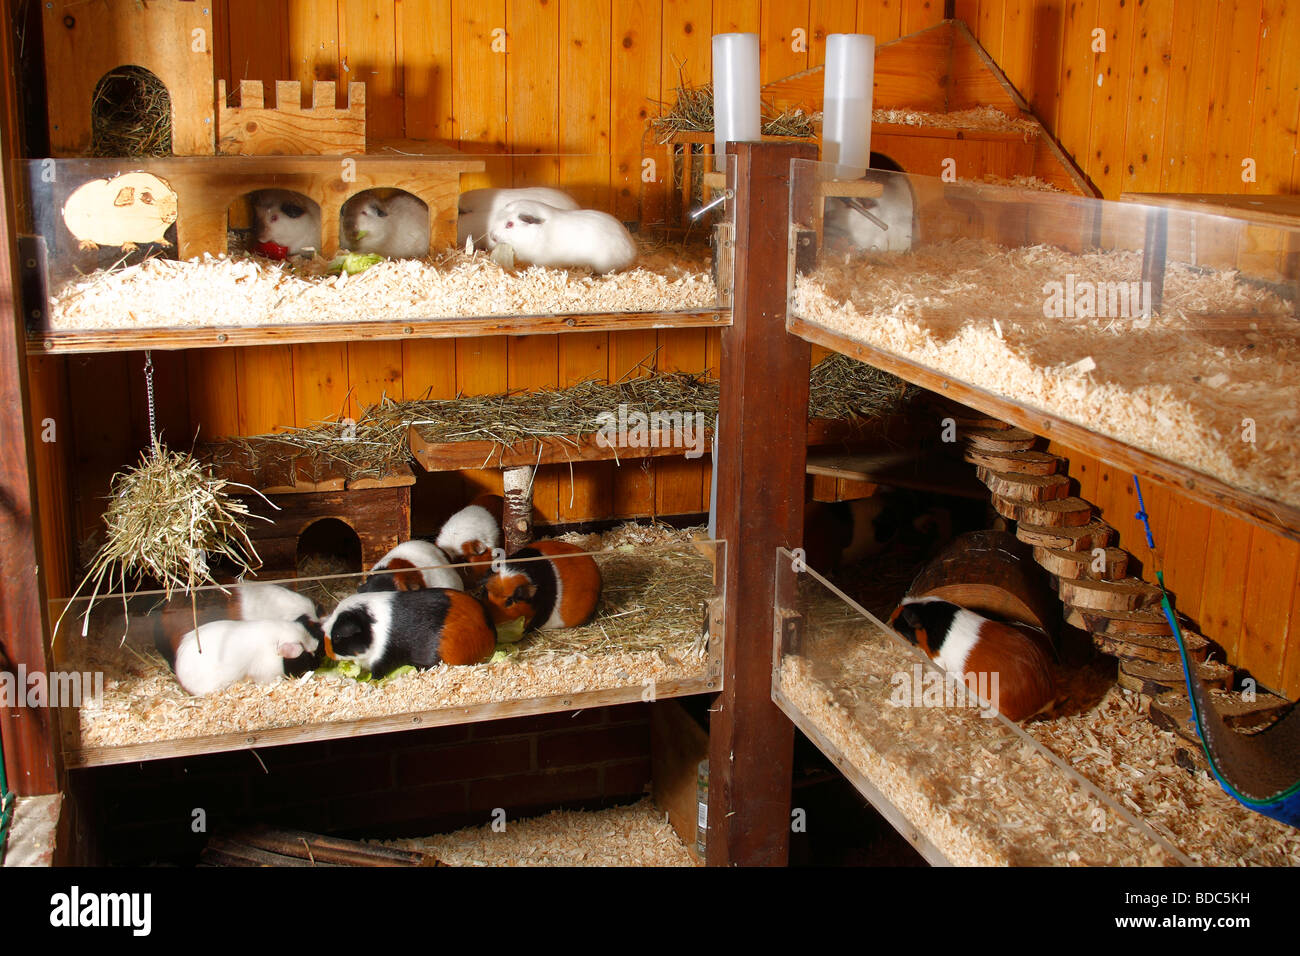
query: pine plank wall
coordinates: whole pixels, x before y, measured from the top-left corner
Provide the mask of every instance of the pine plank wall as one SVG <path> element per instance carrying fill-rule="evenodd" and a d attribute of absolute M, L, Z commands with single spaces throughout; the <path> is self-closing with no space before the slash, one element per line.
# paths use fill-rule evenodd
<path fill-rule="evenodd" d="M 712 33 L 755 30 L 762 36 L 764 83 L 821 64 L 828 32 L 869 32 L 882 42 L 931 26 L 945 17 L 942 0 L 765 0 L 746 4 L 721 0 L 336 0 L 214 0 L 216 73 L 227 80 L 365 80 L 371 137 L 440 139 L 469 152 L 497 154 L 482 182 L 561 185 L 628 220 L 662 220 L 663 191 L 641 182 L 642 157 L 660 154 L 642 143 L 646 119 L 672 98 L 679 79 L 708 82 Z M 1275 0 L 1214 3 L 1201 0 L 958 0 L 952 6 L 1103 195 L 1115 199 L 1123 191 L 1294 192 L 1300 184 L 1297 126 L 1300 103 L 1300 9 Z M 648 358 L 662 368 L 717 369 L 717 336 L 700 330 L 405 342 L 280 346 L 156 354 L 162 425 L 180 445 L 202 424 L 202 437 L 258 433 L 355 411 L 382 395 L 411 398 L 571 383 L 592 376 L 617 379 Z M 1261 681 L 1294 697 L 1300 692 L 1300 543 L 1220 514 L 1158 486 L 1148 487 L 1148 510 L 1165 549 L 1167 577 L 1183 609 Z M 68 361 L 67 391 L 36 390 L 37 417 L 70 409 L 77 426 L 70 475 L 43 462 L 44 513 L 54 535 L 73 536 L 97 523 L 108 475 L 132 459 L 146 438 L 141 354 L 33 360 L 34 365 Z M 608 464 L 542 469 L 535 487 L 537 509 L 547 521 L 696 512 L 707 507 L 708 464 L 661 461 L 645 470 Z M 1129 476 L 1064 449 L 1074 475 L 1138 558 L 1145 558 Z M 499 480 L 488 472 L 439 483 L 436 494 L 451 505 Z M 103 394 L 131 395 L 129 418 Z M 1242 182 L 1242 160 L 1254 159 L 1255 182 Z M 51 590 L 67 590 L 67 574 L 56 568 Z M 493 51 L 494 31 L 504 31 L 506 53 Z M 557 152 L 595 158 L 556 159 Z"/>

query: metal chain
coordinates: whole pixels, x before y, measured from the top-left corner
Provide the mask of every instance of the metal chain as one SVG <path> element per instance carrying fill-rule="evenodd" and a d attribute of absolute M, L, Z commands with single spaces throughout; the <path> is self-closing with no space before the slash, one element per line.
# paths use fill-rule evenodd
<path fill-rule="evenodd" d="M 149 423 L 151 444 L 157 444 L 155 409 L 154 374 L 151 351 L 146 349 L 146 361 L 144 370 L 146 379 Z"/>

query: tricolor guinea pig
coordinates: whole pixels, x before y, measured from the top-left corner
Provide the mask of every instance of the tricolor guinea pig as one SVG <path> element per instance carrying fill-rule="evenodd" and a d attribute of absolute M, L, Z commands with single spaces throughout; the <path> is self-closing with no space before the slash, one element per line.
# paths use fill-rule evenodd
<path fill-rule="evenodd" d="M 288 255 L 309 254 L 319 249 L 321 241 L 321 221 L 318 207 L 304 197 L 290 191 L 278 189 L 265 189 L 252 194 L 255 243 L 277 245 L 286 249 Z"/>
<path fill-rule="evenodd" d="M 428 669 L 438 664 L 461 665 L 480 663 L 493 653 L 497 636 L 484 606 L 478 601 L 461 591 L 427 587 L 419 590 L 358 593 L 343 599 L 323 624 L 326 653 L 333 658 L 354 661 L 378 677 L 405 665 Z"/>
<path fill-rule="evenodd" d="M 372 567 L 372 573 L 358 588 L 359 593 L 386 591 L 407 591 L 425 588 L 446 588 L 454 590 L 464 590 L 461 578 L 449 564 L 447 555 L 436 544 L 418 539 L 412 539 L 397 545 Z"/>
<path fill-rule="evenodd" d="M 344 237 L 353 252 L 377 254 L 392 258 L 423 258 L 429 254 L 429 211 L 427 205 L 410 193 L 400 192 L 385 197 L 368 192 L 355 197 L 347 203 L 343 212 Z"/>
<path fill-rule="evenodd" d="M 484 596 L 494 625 L 502 625 L 522 616 L 526 621 L 525 630 L 573 627 L 587 623 L 594 614 L 599 600 L 602 583 L 599 568 L 593 559 L 576 546 L 565 542 L 546 540 L 518 550 L 499 569 L 484 580 Z"/>
<path fill-rule="evenodd" d="M 493 550 L 501 546 L 502 536 L 502 498 L 494 495 L 485 495 L 477 497 L 474 502 L 454 514 L 444 523 L 437 536 L 437 545 L 455 561 L 485 564 L 491 561 Z"/>
<path fill-rule="evenodd" d="M 561 210 L 577 210 L 578 204 L 572 197 L 560 190 L 547 187 L 524 187 L 520 188 L 486 188 L 471 190 L 461 194 L 458 201 L 457 246 L 463 250 L 472 237 L 475 248 L 491 250 L 492 246 L 488 234 L 488 227 L 494 215 L 502 208 L 512 202 L 520 200 L 535 200 Z"/>
<path fill-rule="evenodd" d="M 889 618 L 891 626 L 951 674 L 960 676 L 971 690 L 980 690 L 978 675 L 986 674 L 982 688 L 996 690 L 995 699 L 988 702 L 1013 722 L 1023 720 L 1040 712 L 1055 701 L 1055 689 L 1050 660 L 1043 648 L 1028 635 L 1010 626 L 991 621 L 979 615 L 937 598 L 906 598 Z"/>
<path fill-rule="evenodd" d="M 883 550 L 896 539 L 901 529 L 900 519 L 886 495 L 878 494 L 868 498 L 832 503 L 812 501 L 805 506 L 803 545 L 808 566 L 822 573 L 829 573 Z"/>
<path fill-rule="evenodd" d="M 635 240 L 621 222 L 605 212 L 590 209 L 564 210 L 536 200 L 517 200 L 500 208 L 488 224 L 489 245 L 509 244 L 513 249 L 517 262 L 546 267 L 567 268 L 586 267 L 599 274 L 628 268 L 636 261 L 637 251 Z"/>
<path fill-rule="evenodd" d="M 258 619 L 239 621 L 212 621 L 186 633 L 176 640 L 160 636 L 156 642 L 158 649 L 172 668 L 181 686 L 195 697 L 219 692 L 244 678 L 261 683 L 271 683 L 285 676 L 297 676 L 316 668 L 320 662 L 321 630 L 315 622 Z"/>

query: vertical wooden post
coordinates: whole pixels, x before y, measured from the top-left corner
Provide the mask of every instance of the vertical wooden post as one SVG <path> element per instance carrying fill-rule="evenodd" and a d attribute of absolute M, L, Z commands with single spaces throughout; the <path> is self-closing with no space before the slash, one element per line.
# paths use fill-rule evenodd
<path fill-rule="evenodd" d="M 785 865 L 788 853 L 793 727 L 770 700 L 777 547 L 797 547 L 801 541 L 810 357 L 809 344 L 785 332 L 787 260 L 789 242 L 789 180 L 791 159 L 816 159 L 814 145 L 789 143 L 730 143 L 738 162 L 735 242 L 734 325 L 722 330 L 718 473 L 719 535 L 726 540 L 724 687 L 711 714 L 708 862 L 712 865 Z"/>
<path fill-rule="evenodd" d="M 14 160 L 20 158 L 16 56 L 11 26 L 14 21 L 11 0 L 0 0 L 0 62 L 6 65 L 0 76 L 0 211 L 0 639 L 13 668 L 24 666 L 28 675 L 47 672 L 45 587 L 38 574 L 36 508 L 32 483 L 32 432 L 28 419 L 24 321 L 18 289 L 15 203 Z M 60 779 L 58 759 L 58 711 L 53 707 L 27 708 L 0 708 L 0 736 L 3 740 L 7 782 L 16 793 L 26 796 L 58 792 Z M 66 441 L 72 422 L 56 422 L 59 436 Z M 14 688 L 20 696 L 26 687 Z"/>

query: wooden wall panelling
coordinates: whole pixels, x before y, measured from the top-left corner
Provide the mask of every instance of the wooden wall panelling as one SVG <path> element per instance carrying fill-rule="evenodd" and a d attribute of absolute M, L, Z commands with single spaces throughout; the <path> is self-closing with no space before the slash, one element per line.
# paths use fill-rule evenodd
<path fill-rule="evenodd" d="M 1255 105 L 1251 127 L 1250 156 L 1256 160 L 1256 182 L 1249 190 L 1269 193 L 1289 191 L 1297 176 L 1296 151 L 1297 125 L 1300 121 L 1300 73 L 1294 67 L 1300 59 L 1300 9 L 1281 0 L 1264 0 L 1254 95 Z"/>
<path fill-rule="evenodd" d="M 810 7 L 810 21 L 809 32 L 810 38 L 809 67 L 824 65 L 826 40 L 827 35 L 838 33 L 857 33 L 857 0 L 812 0 Z"/>
<path fill-rule="evenodd" d="M 979 7 L 978 20 L 975 26 L 975 33 L 981 45 L 995 61 L 1003 61 L 1002 37 L 1006 3 L 981 0 Z"/>
<path fill-rule="evenodd" d="M 288 50 L 289 78 L 298 80 L 306 90 L 310 83 L 317 80 L 336 82 L 336 105 L 340 105 L 338 99 L 346 100 L 346 81 L 340 83 L 339 56 L 339 23 L 337 3 L 322 3 L 317 0 L 286 0 L 285 28 Z M 418 6 L 430 6 L 425 2 Z"/>
<path fill-rule="evenodd" d="M 1300 696 L 1300 639 L 1295 639 L 1296 629 L 1294 622 L 1300 621 L 1300 573 L 1293 581 L 1291 611 L 1292 630 L 1288 637 L 1287 645 L 1284 650 L 1283 673 L 1280 689 L 1286 696 L 1293 700 Z"/>
<path fill-rule="evenodd" d="M 610 210 L 611 54 L 610 0 L 570 0 L 560 5 L 559 96 L 559 125 L 558 144 L 562 157 L 559 162 L 559 183 L 584 207 Z"/>
<path fill-rule="evenodd" d="M 1001 54 L 997 59 L 998 64 L 1016 89 L 1028 98 L 1031 92 L 1029 87 L 1034 49 L 1040 40 L 1031 33 L 1034 26 L 1032 14 L 1034 4 L 1029 0 L 1005 0 L 1000 44 Z"/>
<path fill-rule="evenodd" d="M 874 35 L 878 46 L 902 36 L 902 19 L 901 0 L 859 0 L 857 14 L 857 27 L 855 32 Z"/>
<path fill-rule="evenodd" d="M 751 32 L 756 33 L 760 31 L 760 7 L 751 0 L 713 0 L 713 33 Z"/>
<path fill-rule="evenodd" d="M 458 148 L 466 154 L 504 154 L 506 149 L 507 54 L 493 50 L 493 30 L 507 30 L 505 0 L 452 0 L 452 63 L 455 128 Z M 511 174 L 509 157 L 487 158 L 485 173 L 462 176 L 462 190 L 492 185 L 508 185 Z"/>
<path fill-rule="evenodd" d="M 507 62 L 507 139 L 512 157 L 512 181 L 515 186 L 558 184 L 559 72 L 559 5 L 543 0 L 507 0 L 507 20 L 509 31 Z"/>
<path fill-rule="evenodd" d="M 1174 12 L 1168 91 L 1168 105 L 1164 130 L 1165 161 L 1162 166 L 1161 190 L 1168 192 L 1199 192 L 1205 184 L 1202 163 L 1207 132 L 1207 107 L 1213 81 L 1209 69 L 1214 41 L 1213 31 L 1205 27 L 1211 21 L 1218 4 L 1204 0 L 1176 4 Z"/>
<path fill-rule="evenodd" d="M 71 473 L 74 427 L 68 400 L 67 359 L 53 356 L 33 356 L 28 358 L 29 418 L 33 431 L 33 460 L 41 536 L 40 565 L 47 597 L 56 598 L 70 595 L 75 587 L 72 577 L 75 558 L 74 512 Z M 47 434 L 47 422 L 52 423 L 52 430 Z"/>
<path fill-rule="evenodd" d="M 1122 0 L 1100 0 L 1098 8 L 1098 26 L 1105 31 L 1106 53 L 1099 55 L 1097 74 L 1103 79 L 1092 99 L 1091 132 L 1083 165 L 1089 177 L 1105 197 L 1114 199 L 1119 196 L 1126 157 L 1125 151 L 1126 115 L 1132 78 L 1130 73 L 1134 43 L 1134 10 L 1137 4 Z"/>
<path fill-rule="evenodd" d="M 616 466 L 611 462 L 590 462 L 562 470 L 559 477 L 558 498 L 559 521 L 572 522 L 602 519 L 613 513 L 613 485 Z M 557 357 L 559 386 L 566 387 L 590 379 L 606 381 L 609 375 L 609 333 L 585 332 L 559 336 Z"/>
<path fill-rule="evenodd" d="M 510 391 L 556 386 L 558 382 L 558 335 L 535 335 L 531 336 L 511 336 L 508 340 L 507 362 L 508 386 Z M 538 468 L 533 480 L 533 506 L 539 522 L 556 523 L 558 516 L 559 484 L 559 466 L 543 466 Z M 568 469 L 564 468 L 566 483 Z"/>
<path fill-rule="evenodd" d="M 1091 32 L 1097 25 L 1098 0 L 1071 0 L 1065 6 L 1062 31 L 1062 51 L 1060 72 L 1052 115 L 1039 117 L 1081 168 L 1087 147 L 1092 98 L 1096 89 L 1098 57 L 1092 50 Z"/>
<path fill-rule="evenodd" d="M 1214 50 L 1209 70 L 1213 79 L 1210 92 L 1203 176 L 1207 182 L 1216 184 L 1212 191 L 1237 193 L 1251 191 L 1242 180 L 1242 162 L 1251 139 L 1257 58 L 1260 50 L 1261 0 L 1231 0 L 1216 5 L 1216 18 L 1213 22 Z"/>
<path fill-rule="evenodd" d="M 810 12 L 808 0 L 762 0 L 760 7 L 761 82 L 765 83 L 798 73 L 808 68 Z M 803 30 L 801 42 L 796 42 L 796 30 Z"/>
<path fill-rule="evenodd" d="M 338 21 L 339 47 L 344 81 L 361 81 L 367 85 L 367 135 L 369 140 L 400 139 L 404 133 L 401 75 L 396 52 L 396 12 L 394 3 L 369 0 L 337 0 L 339 13 Z"/>
<path fill-rule="evenodd" d="M 1136 192 L 1158 192 L 1163 169 L 1165 120 L 1167 111 L 1169 76 L 1166 66 L 1172 56 L 1174 0 L 1146 0 L 1136 5 L 1134 49 L 1132 56 L 1132 81 L 1126 131 L 1126 160 L 1122 172 L 1122 190 Z"/>
<path fill-rule="evenodd" d="M 152 358 L 154 367 L 155 419 L 160 438 L 171 447 L 178 449 L 188 449 L 194 441 L 189 408 L 188 375 L 184 351 L 153 351 Z M 146 359 L 143 352 L 128 353 L 128 363 L 129 413 L 132 423 L 131 440 L 133 449 L 146 447 L 149 442 L 148 405 L 148 392 L 144 369 Z"/>
<path fill-rule="evenodd" d="M 935 25 L 943 21 L 945 14 L 945 0 L 902 0 L 901 9 L 900 36 L 906 36 Z"/>
<path fill-rule="evenodd" d="M 453 141 L 456 137 L 454 114 L 452 23 L 452 0 L 396 0 L 397 43 L 397 61 L 402 73 L 404 136 L 412 139 Z"/>
<path fill-rule="evenodd" d="M 456 352 L 457 344 L 455 339 L 416 339 L 402 343 L 402 376 L 403 392 L 401 397 L 405 400 L 436 399 L 455 398 L 457 393 L 456 372 Z"/>
<path fill-rule="evenodd" d="M 186 352 L 187 374 L 192 431 L 197 431 L 197 441 L 206 442 L 239 434 L 239 409 L 236 364 L 236 349 L 229 348 L 191 350 Z"/>
<path fill-rule="evenodd" d="M 385 396 L 399 401 L 404 394 L 403 373 L 403 343 L 396 341 L 375 341 L 371 342 L 351 342 L 347 344 L 350 397 L 350 416 L 358 418 L 367 406 L 378 403 Z"/>
<path fill-rule="evenodd" d="M 256 435 L 270 433 L 294 424 L 296 418 L 293 355 L 292 346 L 277 345 L 240 348 L 236 350 L 236 371 L 239 399 L 238 426 L 241 435 Z"/>
<path fill-rule="evenodd" d="M 131 392 L 129 375 L 142 374 L 132 361 L 136 353 L 74 357 L 69 362 L 69 393 L 73 419 L 67 424 L 74 429 L 73 440 L 74 471 L 77 497 L 77 539 L 82 542 L 91 534 L 102 529 L 101 520 L 112 475 L 126 465 L 135 464 L 140 448 L 133 444 L 132 409 L 128 406 Z M 114 401 L 104 401 L 106 395 L 123 397 Z"/>
<path fill-rule="evenodd" d="M 294 425 L 306 427 L 321 421 L 338 420 L 349 415 L 349 396 L 348 343 L 342 342 L 300 344 L 291 346 L 294 382 Z"/>
<path fill-rule="evenodd" d="M 1245 595 L 1238 651 L 1233 663 L 1250 671 L 1258 681 L 1273 689 L 1281 688 L 1284 674 L 1284 656 L 1291 622 L 1292 590 L 1297 577 L 1300 543 L 1255 526 L 1251 531 L 1248 574 L 1245 585 Z"/>
<path fill-rule="evenodd" d="M 643 205 L 641 184 L 644 134 L 647 120 L 658 113 L 661 82 L 661 20 L 656 9 L 649 4 L 625 0 L 613 0 L 612 26 L 611 86 L 614 106 L 611 117 L 611 163 L 612 213 L 621 220 L 655 224 L 663 223 L 665 198 L 662 188 L 645 192 Z M 658 159 L 657 149 L 652 157 Z"/>
<path fill-rule="evenodd" d="M 289 78 L 287 9 L 284 3 L 267 3 L 262 0 L 225 0 L 225 20 L 228 42 L 225 60 L 228 66 L 224 72 L 218 69 L 217 77 L 227 79 L 228 91 L 236 91 L 240 80 L 259 80 L 267 91 L 274 89 L 275 81 Z"/>
<path fill-rule="evenodd" d="M 613 490 L 614 516 L 624 518 L 645 516 L 654 513 L 655 496 L 652 459 L 625 460 L 615 469 Z M 617 382 L 648 373 L 647 369 L 637 367 L 643 364 L 652 369 L 657 359 L 657 334 L 651 330 L 613 333 L 610 337 L 610 352 L 609 381 Z"/>
<path fill-rule="evenodd" d="M 1165 560 L 1167 585 L 1175 595 L 1177 607 L 1195 621 L 1200 621 L 1202 596 L 1208 551 L 1211 510 L 1208 505 L 1179 496 L 1170 508 L 1168 535 L 1162 547 L 1162 554 Z"/>
<path fill-rule="evenodd" d="M 463 395 L 478 395 L 504 392 L 507 387 L 507 360 L 508 338 L 491 336 L 458 338 L 456 350 L 457 374 L 457 393 Z M 498 469 L 488 468 L 462 472 L 465 502 L 481 493 L 501 493 L 501 477 Z"/>
<path fill-rule="evenodd" d="M 1209 535 L 1206 544 L 1207 558 L 1202 589 L 1200 623 L 1204 634 L 1223 645 L 1229 661 L 1236 662 L 1240 652 L 1239 637 L 1244 604 L 1245 587 L 1249 569 L 1249 550 L 1252 526 L 1215 510 L 1211 515 Z"/>
<path fill-rule="evenodd" d="M 707 488 L 703 483 L 703 459 L 687 459 L 679 457 L 661 459 L 656 462 L 656 512 L 662 514 L 687 514 L 707 510 Z M 706 329 L 687 330 L 662 330 L 658 333 L 660 350 L 657 369 L 664 371 L 679 370 L 695 374 L 708 367 Z"/>

